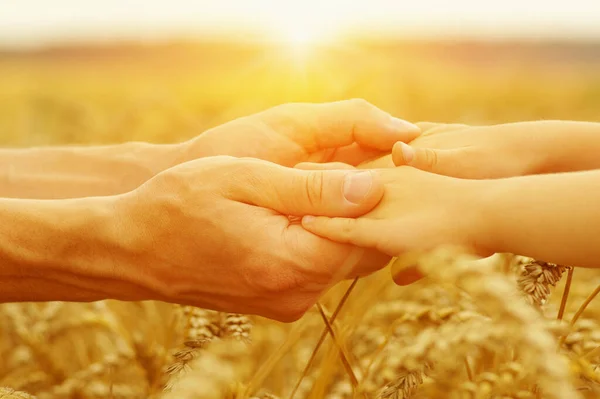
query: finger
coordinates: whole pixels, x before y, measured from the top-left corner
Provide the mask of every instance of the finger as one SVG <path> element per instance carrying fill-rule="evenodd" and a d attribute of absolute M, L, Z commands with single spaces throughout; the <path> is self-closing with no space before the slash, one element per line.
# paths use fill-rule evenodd
<path fill-rule="evenodd" d="M 366 249 L 346 244 L 336 243 L 314 234 L 299 226 L 290 226 L 286 232 L 290 234 L 295 234 L 295 238 L 291 241 L 297 244 L 301 244 L 302 250 L 300 255 L 304 258 L 318 256 L 320 262 L 326 261 L 327 267 L 335 267 L 335 274 L 338 279 L 352 278 L 366 276 L 383 268 L 389 264 L 391 256 L 374 249 Z M 345 254 L 342 262 L 338 259 L 330 258 L 326 258 L 325 254 L 334 255 L 334 249 L 339 252 L 339 248 L 345 248 L 348 255 Z M 330 248 L 327 251 L 326 246 Z M 315 263 L 314 259 L 311 263 Z"/>
<path fill-rule="evenodd" d="M 355 99 L 321 104 L 288 104 L 272 110 L 274 121 L 287 121 L 296 119 L 301 116 L 305 129 L 288 129 L 287 134 L 296 142 L 300 144 L 309 152 L 330 148 L 342 147 L 356 142 L 365 147 L 385 151 L 390 149 L 396 141 L 411 141 L 420 134 L 420 130 L 416 125 L 394 117 L 364 100 Z"/>
<path fill-rule="evenodd" d="M 304 170 L 284 167 L 263 161 L 247 161 L 240 164 L 231 179 L 227 179 L 229 197 L 234 200 L 274 210 L 287 215 L 317 215 L 355 217 L 367 213 L 378 204 L 383 195 L 384 189 L 383 184 L 375 173 L 371 171 L 337 170 Z"/>
<path fill-rule="evenodd" d="M 408 285 L 424 277 L 416 265 L 417 265 L 421 254 L 418 252 L 405 252 L 403 255 L 393 260 L 390 267 L 392 278 L 397 285 Z"/>
<path fill-rule="evenodd" d="M 356 169 L 351 165 L 340 162 L 318 163 L 307 162 L 303 162 L 294 166 L 294 168 L 305 170 L 351 170 Z"/>
<path fill-rule="evenodd" d="M 318 216 L 304 216 L 302 219 L 302 227 L 314 234 L 340 243 L 353 245 L 366 248 L 375 248 L 377 244 L 377 222 L 371 219 L 358 219 L 334 217 L 334 218 Z"/>
<path fill-rule="evenodd" d="M 357 167 L 360 169 L 376 169 L 391 168 L 395 167 L 391 154 L 387 154 L 387 155 L 362 163 Z"/>
<path fill-rule="evenodd" d="M 419 270 L 416 266 L 412 266 L 399 270 L 395 271 L 392 267 L 392 277 L 394 282 L 398 285 L 405 286 L 413 283 L 423 278 L 424 276 Z"/>
<path fill-rule="evenodd" d="M 284 230 L 284 245 L 293 257 L 304 265 L 312 277 L 312 283 L 305 282 L 304 288 L 317 290 L 321 290 L 324 286 L 329 286 L 336 281 L 370 274 L 385 267 L 389 263 L 390 257 L 377 251 L 339 243 L 320 237 L 306 230 L 300 226 L 291 226 Z"/>
<path fill-rule="evenodd" d="M 346 277 L 348 278 L 361 277 L 369 275 L 383 268 L 388 265 L 392 257 L 374 249 L 365 249 L 363 254 L 358 263 L 353 269 L 351 274 Z"/>
<path fill-rule="evenodd" d="M 357 143 L 353 143 L 353 144 L 336 149 L 331 161 L 341 162 L 356 166 L 366 161 L 378 158 L 384 155 L 389 154 L 390 150 L 383 151 L 362 146 Z"/>
<path fill-rule="evenodd" d="M 400 166 L 407 165 L 418 169 L 444 175 L 456 177 L 466 177 L 469 171 L 465 164 L 470 158 L 468 152 L 468 148 L 446 149 L 418 148 L 399 142 L 393 147 L 392 154 L 392 158 L 395 165 Z"/>

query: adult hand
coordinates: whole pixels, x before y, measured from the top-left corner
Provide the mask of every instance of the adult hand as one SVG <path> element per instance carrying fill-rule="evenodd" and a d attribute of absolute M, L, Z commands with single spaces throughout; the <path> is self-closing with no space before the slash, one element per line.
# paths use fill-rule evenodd
<path fill-rule="evenodd" d="M 300 162 L 343 162 L 353 165 L 357 165 L 364 161 L 390 152 L 395 142 L 400 141 L 409 142 L 419 135 L 420 131 L 417 126 L 394 117 L 364 100 L 355 99 L 343 101 L 319 104 L 294 103 L 281 105 L 256 114 L 238 119 L 209 130 L 184 144 L 183 161 L 209 156 L 222 155 L 256 158 L 291 167 Z"/>
<path fill-rule="evenodd" d="M 294 321 L 313 305 L 323 291 L 342 279 L 370 273 L 386 265 L 389 258 L 373 251 L 369 257 L 364 250 L 318 237 L 290 221 L 287 215 L 313 214 L 354 217 L 367 212 L 379 202 L 383 193 L 383 186 L 370 171 L 310 171 L 288 168 L 259 160 L 224 157 L 211 157 L 182 164 L 159 174 L 135 190 L 119 197 L 115 206 L 122 228 L 121 236 L 127 237 L 130 265 L 123 269 L 121 278 L 142 288 L 135 299 L 156 299 L 233 312 L 252 313 L 284 321 Z"/>

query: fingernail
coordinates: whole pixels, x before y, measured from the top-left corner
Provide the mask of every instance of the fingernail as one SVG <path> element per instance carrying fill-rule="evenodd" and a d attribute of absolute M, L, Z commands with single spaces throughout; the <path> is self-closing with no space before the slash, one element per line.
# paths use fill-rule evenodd
<path fill-rule="evenodd" d="M 420 128 L 416 125 L 407 121 L 395 117 L 391 117 L 392 121 L 391 123 L 393 127 L 393 128 L 404 131 L 420 131 Z"/>
<path fill-rule="evenodd" d="M 316 217 L 312 216 L 307 215 L 302 218 L 302 224 L 309 224 L 313 222 L 314 222 L 315 218 Z"/>
<path fill-rule="evenodd" d="M 406 164 L 410 164 L 414 158 L 415 154 L 415 150 L 410 146 L 402 142 L 399 144 L 401 145 L 401 149 L 404 161 Z"/>
<path fill-rule="evenodd" d="M 349 174 L 345 177 L 343 191 L 344 196 L 350 203 L 359 204 L 366 198 L 370 191 L 373 183 L 373 175 L 369 172 L 361 172 Z"/>

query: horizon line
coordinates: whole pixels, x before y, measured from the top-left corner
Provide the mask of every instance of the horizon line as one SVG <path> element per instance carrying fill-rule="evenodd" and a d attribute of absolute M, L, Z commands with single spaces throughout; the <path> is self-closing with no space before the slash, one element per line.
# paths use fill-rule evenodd
<path fill-rule="evenodd" d="M 48 37 L 44 39 L 26 40 L 28 39 L 4 40 L 0 39 L 0 51 L 7 52 L 31 51 L 58 48 L 92 46 L 134 45 L 147 46 L 170 44 L 222 42 L 229 43 L 270 44 L 285 43 L 287 39 L 268 37 L 259 30 L 240 30 L 234 31 L 213 30 L 200 33 L 178 32 L 142 35 L 121 34 L 103 35 L 97 34 L 66 37 Z M 493 32 L 439 32 L 419 30 L 403 31 L 376 31 L 372 30 L 347 33 L 327 40 L 317 41 L 311 45 L 325 45 L 336 42 L 361 41 L 386 42 L 386 41 L 407 42 L 449 43 L 454 42 L 469 43 L 565 43 L 600 44 L 600 31 L 593 34 L 556 34 L 556 31 L 539 34 L 516 32 L 506 33 L 501 35 Z"/>

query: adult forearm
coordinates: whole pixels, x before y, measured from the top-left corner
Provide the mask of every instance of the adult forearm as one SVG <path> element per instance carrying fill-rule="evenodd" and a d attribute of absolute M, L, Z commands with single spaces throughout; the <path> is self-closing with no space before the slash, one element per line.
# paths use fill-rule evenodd
<path fill-rule="evenodd" d="M 23 149 L 8 149 L 0 150 L 0 197 L 11 198 L 54 199 L 112 195 L 130 191 L 161 171 L 179 162 L 181 152 L 180 145 L 157 145 L 137 142 L 110 146 L 98 146 L 46 147 Z"/>
<path fill-rule="evenodd" d="M 141 297 L 141 288 L 126 279 L 132 272 L 127 267 L 131 265 L 131 254 L 127 252 L 128 238 L 121 233 L 121 222 L 114 217 L 115 200 L 111 197 L 65 200 L 32 200 L 0 199 L 0 287 L 0 302 L 13 301 L 46 301 L 51 300 L 88 301 L 112 298 L 123 299 Z"/>
<path fill-rule="evenodd" d="M 547 261 L 568 265 L 588 267 L 600 267 L 600 171 L 579 172 L 521 177 L 487 181 L 483 182 L 484 198 L 481 216 L 486 229 L 478 235 L 480 240 L 489 252 L 506 252 L 524 255 Z"/>

